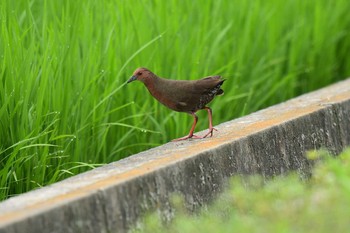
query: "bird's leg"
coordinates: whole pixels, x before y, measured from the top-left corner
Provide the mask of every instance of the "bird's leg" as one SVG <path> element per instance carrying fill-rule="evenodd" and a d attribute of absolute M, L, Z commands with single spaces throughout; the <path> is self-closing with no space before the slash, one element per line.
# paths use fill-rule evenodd
<path fill-rule="evenodd" d="M 205 138 L 210 134 L 211 138 L 213 134 L 213 130 L 217 131 L 218 130 L 214 128 L 212 122 L 212 110 L 208 107 L 203 108 L 206 109 L 208 112 L 209 125 L 209 129 L 208 133 L 204 136 L 202 137 Z"/>
<path fill-rule="evenodd" d="M 194 117 L 194 121 L 192 125 L 192 126 L 188 135 L 177 139 L 173 139 L 172 141 L 178 141 L 185 140 L 191 138 L 203 138 L 198 136 L 197 136 L 193 134 L 198 120 L 198 116 L 193 112 L 190 114 Z"/>

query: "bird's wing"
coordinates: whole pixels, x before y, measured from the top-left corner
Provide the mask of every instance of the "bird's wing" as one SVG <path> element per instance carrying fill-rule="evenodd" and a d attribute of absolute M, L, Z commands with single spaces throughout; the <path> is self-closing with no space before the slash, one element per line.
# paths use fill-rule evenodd
<path fill-rule="evenodd" d="M 159 91 L 164 99 L 160 102 L 166 102 L 166 106 L 175 106 L 169 108 L 179 111 L 188 112 L 192 111 L 196 109 L 203 98 L 203 96 L 208 96 L 212 95 L 212 97 L 216 94 L 212 92 L 215 88 L 219 89 L 224 80 L 220 80 L 221 76 L 212 76 L 197 80 L 188 81 L 182 80 L 166 80 L 162 79 L 158 85 Z"/>
<path fill-rule="evenodd" d="M 199 94 L 206 94 L 212 91 L 214 88 L 218 87 L 222 86 L 220 85 L 226 80 L 222 79 L 221 80 L 221 76 L 210 76 L 194 81 L 194 87 L 193 92 Z"/>

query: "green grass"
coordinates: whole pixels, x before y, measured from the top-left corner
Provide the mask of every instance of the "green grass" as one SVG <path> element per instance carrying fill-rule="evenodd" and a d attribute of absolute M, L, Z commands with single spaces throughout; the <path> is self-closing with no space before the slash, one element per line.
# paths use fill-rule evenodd
<path fill-rule="evenodd" d="M 100 165 L 161 144 L 188 133 L 192 118 L 184 114 L 172 112 L 155 102 L 141 83 L 124 84 L 136 67 L 142 66 L 147 67 L 161 76 L 176 79 L 196 79 L 208 75 L 219 74 L 227 79 L 223 87 L 225 95 L 217 98 L 212 104 L 215 124 L 238 117 L 347 77 L 350 73 L 350 13 L 350 2 L 346 0 L 329 1 L 325 0 L 261 0 L 243 1 L 233 0 L 191 1 L 101 0 L 97 1 L 1 0 L 0 8 L 0 200 L 62 179 Z M 205 113 L 199 113 L 198 130 L 207 128 L 207 121 Z"/>
<path fill-rule="evenodd" d="M 189 214 L 180 206 L 184 206 L 179 198 L 174 199 L 177 207 L 175 211 L 175 218 L 165 226 L 159 220 L 156 214 L 152 214 L 146 217 L 135 232 L 170 233 L 207 233 L 218 232 L 222 233 L 243 232 L 269 232 L 274 233 L 287 232 L 347 232 L 349 228 L 350 202 L 350 152 L 349 148 L 336 159 L 323 152 L 313 152 L 312 158 L 316 156 L 322 158 L 315 168 L 311 180 L 301 181 L 296 174 L 291 174 L 285 177 L 277 177 L 265 182 L 262 177 L 253 176 L 242 180 L 237 177 L 232 180 L 231 187 L 210 206 L 195 215 Z"/>

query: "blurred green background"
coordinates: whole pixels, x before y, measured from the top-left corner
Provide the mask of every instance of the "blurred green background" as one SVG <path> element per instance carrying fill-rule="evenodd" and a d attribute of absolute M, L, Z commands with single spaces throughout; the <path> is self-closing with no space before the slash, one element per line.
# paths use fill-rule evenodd
<path fill-rule="evenodd" d="M 227 80 L 223 86 L 226 95 L 217 97 L 211 104 L 215 125 L 244 115 L 345 78 L 350 75 L 350 13 L 350 0 L 329 1 L 325 0 L 262 0 L 240 1 L 236 0 L 178 1 L 114 0 L 55 1 L 45 0 L 1 0 L 0 6 L 0 200 L 62 179 L 78 173 L 164 143 L 188 133 L 193 118 L 185 114 L 173 112 L 156 102 L 141 83 L 124 84 L 138 66 L 147 67 L 160 76 L 173 79 L 196 79 L 210 75 L 222 75 Z M 207 129 L 207 116 L 205 111 L 199 114 L 198 130 Z"/>
<path fill-rule="evenodd" d="M 222 194 L 210 205 L 202 207 L 200 211 L 194 214 L 187 211 L 180 197 L 173 198 L 173 202 L 175 217 L 166 225 L 162 224 L 159 217 L 160 213 L 155 212 L 147 215 L 132 232 L 157 233 L 210 233 L 214 232 L 227 233 L 238 232 L 261 233 L 292 233 L 296 232 L 303 233 L 316 232 L 320 233 L 339 232 L 347 232 L 349 228 L 350 202 L 350 149 L 348 148 L 335 159 L 324 151 L 315 151 L 309 154 L 309 158 L 317 161 L 313 171 L 313 176 L 308 180 L 301 181 L 297 174 L 291 174 L 275 177 L 267 181 L 261 176 L 236 177 L 231 180 L 230 188 Z"/>

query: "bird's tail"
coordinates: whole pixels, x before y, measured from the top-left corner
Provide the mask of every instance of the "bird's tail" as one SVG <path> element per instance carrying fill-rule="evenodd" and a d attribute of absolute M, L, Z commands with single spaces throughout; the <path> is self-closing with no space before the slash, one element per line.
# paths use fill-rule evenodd
<path fill-rule="evenodd" d="M 224 90 L 223 89 L 219 89 L 216 94 L 217 95 L 223 95 L 224 94 Z"/>

